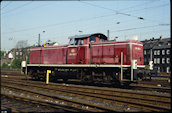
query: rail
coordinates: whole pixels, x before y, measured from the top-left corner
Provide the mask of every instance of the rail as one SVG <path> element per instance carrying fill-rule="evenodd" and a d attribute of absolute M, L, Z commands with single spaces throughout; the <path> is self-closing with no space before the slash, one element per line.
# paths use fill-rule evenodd
<path fill-rule="evenodd" d="M 52 92 L 60 94 L 62 93 L 66 93 L 66 95 L 76 96 L 88 98 L 92 100 L 93 99 L 100 101 L 102 100 L 107 103 L 112 103 L 117 104 L 126 105 L 130 107 L 142 109 L 145 111 L 168 111 L 170 108 L 170 97 L 169 95 L 153 94 L 140 92 L 136 92 L 132 90 L 114 89 L 105 88 L 89 87 L 81 86 L 69 85 L 53 84 L 45 85 L 44 83 L 38 82 L 28 81 L 24 83 L 21 83 L 22 80 L 11 80 L 11 82 L 8 78 L 7 82 L 5 79 L 2 80 L 6 82 L 6 83 L 9 82 L 9 83 L 14 85 L 16 84 L 29 87 L 32 88 L 37 88 L 37 89 L 46 91 L 51 92 L 50 95 Z M 3 84 L 5 83 L 3 82 L 2 82 Z"/>

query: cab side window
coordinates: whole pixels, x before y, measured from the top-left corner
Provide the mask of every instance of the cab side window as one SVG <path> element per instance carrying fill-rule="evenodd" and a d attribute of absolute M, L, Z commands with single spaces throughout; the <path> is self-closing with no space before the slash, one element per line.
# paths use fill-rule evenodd
<path fill-rule="evenodd" d="M 105 42 L 105 40 L 104 39 L 100 39 L 100 42 Z"/>
<path fill-rule="evenodd" d="M 83 45 L 83 42 L 85 41 L 81 40 L 80 41 L 80 45 Z"/>
<path fill-rule="evenodd" d="M 70 45 L 74 45 L 74 39 L 71 39 L 70 41 Z"/>
<path fill-rule="evenodd" d="M 90 38 L 89 36 L 89 42 L 95 42 L 96 41 L 96 37 L 95 36 L 91 36 Z"/>

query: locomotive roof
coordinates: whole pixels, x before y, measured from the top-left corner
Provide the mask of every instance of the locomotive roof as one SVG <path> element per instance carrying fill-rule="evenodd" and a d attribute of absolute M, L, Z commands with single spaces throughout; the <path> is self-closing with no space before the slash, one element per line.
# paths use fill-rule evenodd
<path fill-rule="evenodd" d="M 77 38 L 82 39 L 87 38 L 91 36 L 93 36 L 100 35 L 101 37 L 102 38 L 106 40 L 107 40 L 107 38 L 104 34 L 100 33 L 94 33 L 92 34 L 88 34 L 80 35 L 76 35 L 68 37 L 70 39 L 74 39 L 72 38 L 77 39 L 79 39 Z"/>

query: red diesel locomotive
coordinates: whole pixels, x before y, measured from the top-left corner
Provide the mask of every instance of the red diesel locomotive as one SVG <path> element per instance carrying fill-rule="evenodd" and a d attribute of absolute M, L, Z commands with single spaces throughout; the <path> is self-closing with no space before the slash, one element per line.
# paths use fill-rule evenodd
<path fill-rule="evenodd" d="M 133 82 L 138 80 L 138 70 L 145 67 L 144 66 L 143 46 L 142 42 L 136 40 L 118 41 L 108 41 L 106 36 L 100 33 L 93 33 L 95 34 L 80 35 L 76 35 L 68 38 L 70 39 L 68 45 L 61 45 L 41 47 L 34 48 L 30 49 L 30 60 L 29 64 L 27 64 L 26 68 L 26 72 L 30 75 L 35 79 L 41 79 L 45 80 L 47 70 L 51 70 L 50 79 L 51 80 L 63 79 L 65 82 L 69 79 L 79 79 L 86 82 L 101 83 L 120 83 L 118 84 L 129 82 Z"/>

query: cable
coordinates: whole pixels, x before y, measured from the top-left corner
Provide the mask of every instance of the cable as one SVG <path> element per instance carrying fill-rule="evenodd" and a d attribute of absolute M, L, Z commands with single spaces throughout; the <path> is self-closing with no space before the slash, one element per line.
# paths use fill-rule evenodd
<path fill-rule="evenodd" d="M 142 8 L 142 9 L 132 10 L 132 11 L 128 11 L 128 12 L 135 12 L 136 11 L 144 10 L 144 9 L 151 9 L 151 8 L 160 8 L 160 7 L 163 7 L 169 5 L 169 3 L 166 3 L 166 4 L 162 4 L 158 6 L 153 6 L 154 7 Z M 127 12 L 126 13 L 127 13 Z"/>
<path fill-rule="evenodd" d="M 109 16 L 113 16 L 115 14 L 109 14 L 107 15 L 100 16 L 89 18 L 79 19 L 71 21 L 60 23 L 52 24 L 41 26 L 35 27 L 24 29 L 19 30 L 10 32 L 5 32 L 5 34 L 16 32 L 27 31 L 36 29 L 44 27 L 50 27 L 60 25 L 67 24 L 75 22 L 84 21 L 95 19 Z"/>
<path fill-rule="evenodd" d="M 32 30 L 44 27 L 50 27 L 60 25 L 71 23 L 81 21 L 86 21 L 94 19 L 103 18 L 104 17 L 116 15 L 117 14 L 110 14 L 106 15 L 94 17 L 81 19 L 71 21 L 60 23 L 47 25 L 35 27 L 24 29 L 10 32 L 6 32 L 6 34 L 15 32 L 19 32 Z M 109 9 L 108 7 L 107 9 Z"/>
<path fill-rule="evenodd" d="M 138 16 L 136 16 L 129 14 L 120 12 L 117 10 L 112 9 L 104 7 L 98 5 L 92 4 L 87 2 L 79 1 L 80 2 L 93 6 L 100 8 L 102 8 L 108 10 L 115 11 L 117 15 L 118 14 L 125 15 L 126 16 L 137 17 L 138 19 Z"/>
<path fill-rule="evenodd" d="M 140 33 L 144 34 L 143 33 L 145 34 L 153 32 L 160 33 L 158 32 L 170 31 L 170 29 L 165 29 L 161 30 L 155 30 L 143 32 L 135 33 L 126 34 L 124 35 L 125 34 L 119 35 L 117 36 L 126 36 L 136 34 L 142 34 Z"/>
<path fill-rule="evenodd" d="M 169 5 L 168 3 L 164 4 L 161 4 L 163 5 L 156 6 L 145 8 L 140 9 L 131 11 L 129 12 L 134 12 L 137 11 L 143 10 L 147 9 L 145 10 L 153 8 L 155 8 L 153 9 L 163 7 Z M 162 22 L 155 20 L 147 19 L 143 19 L 145 20 L 153 22 L 155 22 L 155 21 L 159 23 L 163 23 Z M 139 12 L 139 13 L 140 13 L 141 12 Z"/>
<path fill-rule="evenodd" d="M 9 3 L 5 5 L 5 6 L 1 8 L 1 10 L 8 6 L 8 5 L 12 3 L 10 0 Z"/>
<path fill-rule="evenodd" d="M 7 11 L 8 12 L 1 13 L 3 14 L 1 15 L 6 14 L 10 12 L 15 11 L 15 10 L 25 6 L 33 2 L 31 1 L 27 3 L 17 7 Z"/>
<path fill-rule="evenodd" d="M 155 25 L 151 26 L 146 26 L 134 28 L 125 29 L 113 31 L 110 32 L 116 32 L 127 31 L 136 29 L 140 29 L 152 27 L 160 26 L 162 25 Z M 167 24 L 170 25 L 172 24 Z"/>
<path fill-rule="evenodd" d="M 147 2 L 143 4 L 140 4 L 129 7 L 128 8 L 120 9 L 118 10 L 124 10 L 128 9 L 139 6 L 142 6 L 146 4 L 149 4 L 156 1 L 157 2 L 159 0 L 153 0 L 148 2 Z"/>
<path fill-rule="evenodd" d="M 128 12 L 123 13 L 119 12 L 119 11 L 108 8 L 100 6 L 86 2 L 80 1 L 80 2 L 93 6 L 101 8 L 108 10 L 115 11 L 117 15 L 118 14 L 121 14 L 127 16 L 136 17 L 141 20 L 145 20 L 145 18 L 136 16 L 129 14 L 126 13 Z M 153 8 L 158 7 L 156 8 L 162 7 L 170 4 L 167 4 L 169 3 L 165 4 L 162 5 L 158 6 L 157 6 L 146 8 L 141 9 L 137 10 L 133 10 L 136 11 L 147 9 Z M 153 21 L 155 20 L 146 19 L 146 20 Z M 127 11 L 130 12 L 134 12 L 132 11 Z M 152 2 L 152 1 L 151 0 L 151 2 Z M 127 9 L 128 9 L 128 8 L 127 7 Z"/>

